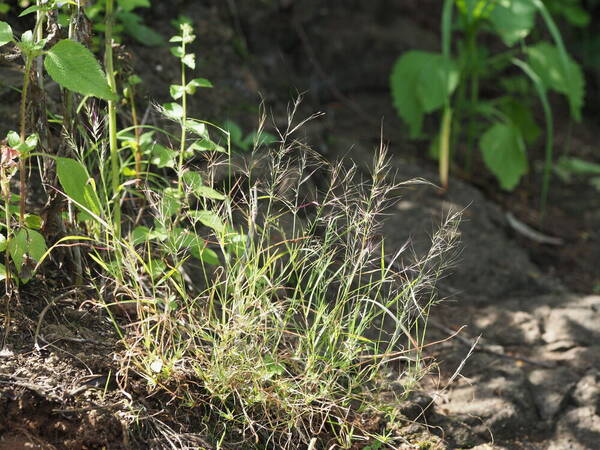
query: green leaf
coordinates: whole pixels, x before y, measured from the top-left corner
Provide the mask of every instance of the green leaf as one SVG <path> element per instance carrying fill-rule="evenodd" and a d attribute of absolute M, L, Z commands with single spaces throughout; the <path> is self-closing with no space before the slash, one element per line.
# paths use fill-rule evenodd
<path fill-rule="evenodd" d="M 243 134 L 241 128 L 234 122 L 230 120 L 226 120 L 223 125 L 222 128 L 226 130 L 229 134 L 230 139 L 232 143 L 240 147 L 244 146 L 243 138 Z"/>
<path fill-rule="evenodd" d="M 137 245 L 145 242 L 151 239 L 150 234 L 151 230 L 145 226 L 139 226 L 134 228 L 131 235 L 131 241 L 133 245 Z"/>
<path fill-rule="evenodd" d="M 42 225 L 42 219 L 40 216 L 32 214 L 26 214 L 24 218 L 24 222 L 26 226 L 30 229 L 41 229 Z"/>
<path fill-rule="evenodd" d="M 200 197 L 205 198 L 216 200 L 223 200 L 227 197 L 221 193 L 210 187 L 206 186 L 200 186 L 193 190 L 194 194 Z"/>
<path fill-rule="evenodd" d="M 491 13 L 489 19 L 492 25 L 503 41 L 507 46 L 511 47 L 518 41 L 526 37 L 533 28 L 535 22 L 536 6 L 529 0 L 506 0 L 497 2 L 495 7 Z"/>
<path fill-rule="evenodd" d="M 499 181 L 501 187 L 506 190 L 513 190 L 517 185 L 522 175 L 527 174 L 528 166 L 523 139 L 518 128 L 502 123 L 494 123 L 482 136 L 480 140 L 480 147 L 483 154 L 483 158 L 486 165 Z"/>
<path fill-rule="evenodd" d="M 427 64 L 428 67 L 423 68 L 418 79 L 417 88 L 418 96 L 426 113 L 429 113 L 439 109 L 449 102 L 451 96 L 458 84 L 460 73 L 457 65 L 451 60 L 439 54 L 430 54 L 430 58 Z"/>
<path fill-rule="evenodd" d="M 7 246 L 7 242 L 6 237 L 2 234 L 0 234 L 0 252 L 4 252 L 6 250 Z"/>
<path fill-rule="evenodd" d="M 45 69 L 55 82 L 67 89 L 85 95 L 89 95 L 108 100 L 118 100 L 117 94 L 113 93 L 98 62 L 90 51 L 80 43 L 68 39 L 60 41 L 51 48 L 47 53 L 44 62 Z"/>
<path fill-rule="evenodd" d="M 185 90 L 181 85 L 171 85 L 170 88 L 170 93 L 171 97 L 175 100 L 177 100 L 183 96 L 186 91 Z"/>
<path fill-rule="evenodd" d="M 150 163 L 158 167 L 159 168 L 163 168 L 167 167 L 171 168 L 175 167 L 177 160 L 177 152 L 173 150 L 169 149 L 165 147 L 160 144 L 154 144 L 152 147 L 152 151 L 150 159 Z"/>
<path fill-rule="evenodd" d="M 215 265 L 219 265 L 220 261 L 217 254 L 212 250 L 205 246 L 201 247 L 199 246 L 190 248 L 190 254 L 195 258 L 208 264 Z"/>
<path fill-rule="evenodd" d="M 555 168 L 568 172 L 569 174 L 584 175 L 600 175 L 600 164 L 595 163 L 584 160 L 574 157 L 561 157 L 557 163 Z"/>
<path fill-rule="evenodd" d="M 191 211 L 188 213 L 190 217 L 200 222 L 204 225 L 214 230 L 219 233 L 222 233 L 225 229 L 224 225 L 220 218 L 215 212 L 207 210 L 199 210 L 195 211 Z"/>
<path fill-rule="evenodd" d="M 36 231 L 23 228 L 19 230 L 13 238 L 9 240 L 8 249 L 11 258 L 20 274 L 21 274 L 28 259 L 38 262 L 43 256 L 47 249 L 45 241 L 42 235 Z"/>
<path fill-rule="evenodd" d="M 1 21 L 0 22 L 0 46 L 7 44 L 9 42 L 13 41 L 13 35 L 12 30 L 9 24 L 5 22 Z"/>
<path fill-rule="evenodd" d="M 195 58 L 196 58 L 195 54 L 192 53 L 184 55 L 181 59 L 184 65 L 188 67 L 193 70 L 196 68 L 196 63 Z"/>
<path fill-rule="evenodd" d="M 513 97 L 507 96 L 499 99 L 499 109 L 507 116 L 508 116 L 513 124 L 518 127 L 527 144 L 533 144 L 539 137 L 541 133 L 541 129 L 537 124 L 533 116 L 531 108 L 529 108 L 523 103 Z"/>
<path fill-rule="evenodd" d="M 166 217 L 171 217 L 179 213 L 181 210 L 182 205 L 181 196 L 178 190 L 174 188 L 165 188 L 163 192 L 160 209 L 161 213 Z"/>
<path fill-rule="evenodd" d="M 186 92 L 191 95 L 195 93 L 197 88 L 212 88 L 213 84 L 208 80 L 204 78 L 198 78 L 191 80 L 186 86 Z"/>
<path fill-rule="evenodd" d="M 68 158 L 59 157 L 56 161 L 56 167 L 59 180 L 61 185 L 67 196 L 77 203 L 78 208 L 84 207 L 96 215 L 100 215 L 100 202 L 94 187 L 93 180 L 88 173 L 86 168 L 78 161 Z"/>
<path fill-rule="evenodd" d="M 390 79 L 393 102 L 399 115 L 410 126 L 410 134 L 412 138 L 419 137 L 421 130 L 424 112 L 431 112 L 440 108 L 450 101 L 450 97 L 458 84 L 459 76 L 458 68 L 454 62 L 440 54 L 420 51 L 410 51 L 403 54 L 396 62 L 392 70 Z"/>
<path fill-rule="evenodd" d="M 203 187 L 203 182 L 202 177 L 199 173 L 191 171 L 187 171 L 183 174 L 182 178 L 187 187 L 194 192 L 197 189 Z"/>
<path fill-rule="evenodd" d="M 5 268 L 4 264 L 0 264 L 0 281 L 6 279 L 7 275 L 6 266 Z"/>
<path fill-rule="evenodd" d="M 161 112 L 168 118 L 174 120 L 180 120 L 184 117 L 184 112 L 182 106 L 177 103 L 167 103 L 162 105 Z"/>
<path fill-rule="evenodd" d="M 185 124 L 186 129 L 201 137 L 208 139 L 210 138 L 206 124 L 192 119 L 188 119 Z"/>
<path fill-rule="evenodd" d="M 139 7 L 145 7 L 147 8 L 151 6 L 150 1 L 151 0 L 117 0 L 118 6 L 124 11 L 129 12 Z"/>
<path fill-rule="evenodd" d="M 526 49 L 529 59 L 529 64 L 532 69 L 539 77 L 547 88 L 552 89 L 567 96 L 570 106 L 571 114 L 577 121 L 581 121 L 581 111 L 584 99 L 585 82 L 583 76 L 580 66 L 567 55 L 566 67 L 560 55 L 559 49 L 547 42 L 541 42 Z"/>
<path fill-rule="evenodd" d="M 165 38 L 151 28 L 142 23 L 142 18 L 136 14 L 125 11 L 119 11 L 117 15 L 118 20 L 123 24 L 125 33 L 127 34 L 143 45 L 153 47 L 160 46 L 165 44 Z"/>

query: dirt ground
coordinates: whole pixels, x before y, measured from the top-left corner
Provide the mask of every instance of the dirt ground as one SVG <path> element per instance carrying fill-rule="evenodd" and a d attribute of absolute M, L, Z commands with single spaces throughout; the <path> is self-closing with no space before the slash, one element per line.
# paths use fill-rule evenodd
<path fill-rule="evenodd" d="M 407 187 L 400 201 L 391 207 L 382 233 L 395 249 L 410 239 L 416 254 L 426 252 L 431 235 L 450 211 L 463 211 L 460 254 L 452 270 L 438 283 L 442 302 L 432 310 L 429 340 L 446 342 L 432 347 L 427 355 L 436 358 L 438 371 L 424 380 L 423 389 L 402 407 L 408 419 L 415 420 L 415 428 L 407 431 L 439 448 L 519 449 L 595 449 L 600 441 L 600 295 L 600 193 L 578 178 L 567 184 L 554 177 L 545 219 L 540 221 L 538 209 L 540 174 L 534 164 L 533 171 L 513 194 L 499 191 L 493 179 L 483 175 L 473 180 L 453 178 L 445 196 L 432 186 Z M 232 118 L 247 132 L 255 129 L 260 101 L 276 125 L 286 123 L 288 104 L 302 92 L 302 114 L 325 113 L 323 117 L 309 122 L 303 131 L 307 142 L 330 160 L 344 158 L 367 168 L 380 141 L 388 145 L 397 179 L 422 178 L 436 182 L 436 166 L 426 158 L 427 142 L 408 141 L 406 128 L 393 111 L 388 90 L 389 71 L 398 55 L 409 49 L 439 49 L 439 0 L 324 1 L 320 0 L 173 1 L 155 3 L 145 19 L 168 37 L 173 31 L 168 22 L 179 13 L 189 16 L 197 29 L 198 76 L 209 78 L 216 87 L 195 97 L 191 106 L 194 117 L 219 122 Z M 123 378 L 109 350 L 117 338 L 99 307 L 65 288 L 46 311 L 44 323 L 38 335 L 40 350 L 33 347 L 38 318 L 57 292 L 34 282 L 23 293 L 10 335 L 11 353 L 0 354 L 0 418 L 0 449 L 37 448 L 168 448 L 168 438 L 179 439 L 174 448 L 212 448 L 202 440 L 203 424 L 197 419 L 181 416 L 158 397 L 146 401 L 142 385 L 133 400 L 119 388 Z M 560 100 L 555 98 L 557 151 L 600 162 L 594 130 L 599 114 L 590 107 L 582 124 L 570 123 Z M 146 84 L 147 99 L 168 100 L 168 85 L 176 81 L 178 72 L 167 49 L 150 49 L 131 44 L 134 66 Z M 510 221 L 511 217 L 563 242 L 559 245 L 540 244 L 524 236 Z M 5 90 L 1 94 L 2 129 L 11 127 L 13 93 Z M 587 92 L 588 105 L 598 103 L 599 92 L 592 81 Z M 122 429 L 135 415 L 139 429 Z M 460 333 L 452 339 L 445 340 L 458 329 Z M 400 448 L 418 448 L 414 442 Z M 542 154 L 539 147 L 530 154 Z"/>

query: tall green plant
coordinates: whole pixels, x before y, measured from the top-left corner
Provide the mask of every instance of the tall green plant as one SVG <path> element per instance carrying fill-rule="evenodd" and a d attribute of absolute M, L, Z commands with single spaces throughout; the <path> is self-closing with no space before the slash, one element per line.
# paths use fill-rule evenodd
<path fill-rule="evenodd" d="M 467 172 L 472 170 L 473 148 L 478 145 L 485 164 L 505 190 L 513 190 L 528 170 L 527 146 L 533 144 L 539 132 L 531 111 L 532 97 L 527 84 L 532 85 L 544 111 L 546 134 L 546 152 L 542 187 L 541 206 L 543 210 L 547 198 L 553 161 L 553 118 L 546 92 L 550 89 L 563 95 L 568 99 L 571 115 L 576 121 L 580 120 L 584 94 L 584 81 L 580 67 L 567 53 L 560 33 L 542 0 L 445 0 L 442 17 L 442 52 L 408 51 L 397 60 L 391 74 L 391 92 L 398 114 L 409 125 L 411 138 L 422 136 L 422 123 L 426 114 L 443 111 L 439 135 L 433 142 L 432 151 L 440 160 L 440 176 L 443 187 L 447 187 L 451 155 L 464 142 L 465 154 L 464 159 Z M 538 16 L 542 18 L 554 43 L 543 41 L 530 44 L 528 39 Z M 506 47 L 505 51 L 494 54 L 479 39 L 486 34 L 496 36 Z M 482 98 L 482 86 L 491 81 L 505 90 L 504 94 L 495 98 Z M 511 67 L 518 68 L 523 75 L 513 74 Z"/>

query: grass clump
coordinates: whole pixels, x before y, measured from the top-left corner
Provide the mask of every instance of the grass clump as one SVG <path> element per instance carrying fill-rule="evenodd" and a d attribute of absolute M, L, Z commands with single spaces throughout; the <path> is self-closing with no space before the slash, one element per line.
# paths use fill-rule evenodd
<path fill-rule="evenodd" d="M 444 252 L 451 247 L 456 223 L 453 216 L 435 237 L 429 255 L 404 267 L 401 253 L 390 254 L 378 233 L 381 216 L 400 186 L 390 180 L 384 149 L 377 151 L 370 176 L 356 168 L 329 164 L 295 137 L 305 121 L 294 124 L 295 104 L 287 127 L 277 138 L 261 139 L 264 119 L 251 140 L 254 151 L 237 158 L 229 151 L 235 140 L 227 130 L 188 116 L 188 96 L 213 85 L 203 78 L 188 78 L 186 72 L 195 69 L 195 56 L 189 49 L 196 36 L 188 23 L 171 39 L 173 55 L 182 63 L 180 84 L 169 86 L 174 102 L 158 106 L 158 113 L 178 126 L 177 133 L 138 122 L 133 91 L 127 95 L 129 112 L 121 108 L 111 44 L 113 0 L 106 1 L 105 75 L 85 46 L 66 38 L 47 52 L 45 38 L 36 33 L 40 55 L 59 61 L 58 68 L 74 65 L 84 55 L 90 69 L 84 78 L 90 85 L 72 85 L 72 79 L 59 70 L 53 76 L 62 88 L 66 114 L 55 119 L 52 132 L 60 129 L 61 151 L 56 153 L 15 145 L 2 172 L 7 249 L 5 270 L 21 288 L 58 249 L 70 251 L 77 283 L 93 285 L 125 348 L 114 353 L 121 366 L 116 378 L 125 393 L 132 378 L 145 378 L 150 394 L 169 393 L 169 401 L 197 415 L 198 424 L 211 424 L 205 437 L 217 446 L 235 441 L 238 448 L 296 448 L 338 445 L 347 448 L 380 432 L 363 425 L 361 414 L 374 414 L 377 407 L 377 383 L 388 369 L 396 371 L 408 390 L 425 368 L 421 356 L 427 315 L 432 302 L 432 286 L 443 267 Z M 55 176 L 46 177 L 50 191 L 70 200 L 66 210 L 60 201 L 52 212 L 64 229 L 78 230 L 56 236 L 40 236 L 39 250 L 32 252 L 32 226 L 27 225 L 22 205 L 18 224 L 8 182 L 17 170 L 23 175 L 32 155 L 54 164 Z M 63 6 L 54 3 L 35 9 L 39 25 L 50 19 L 45 13 Z M 11 28 L 4 24 L 6 43 L 14 44 Z M 156 429 L 165 436 L 169 426 L 156 421 Z M 109 101 L 106 110 L 89 95 Z M 33 270 L 23 271 L 23 253 Z M 7 297 L 18 287 L 6 283 Z M 28 190 L 21 188 L 21 206 Z M 11 160 L 20 157 L 19 170 Z M 47 121 L 46 110 L 37 120 Z M 28 142 L 23 131 L 19 143 Z"/>
<path fill-rule="evenodd" d="M 440 272 L 439 257 L 451 244 L 454 219 L 435 238 L 431 253 L 420 262 L 400 269 L 399 255 L 387 255 L 384 241 L 377 236 L 380 218 L 398 186 L 389 184 L 384 150 L 377 153 L 372 174 L 366 180 L 357 168 L 327 164 L 294 138 L 290 130 L 273 149 L 258 149 L 235 170 L 229 158 L 211 160 L 203 176 L 216 182 L 223 164 L 229 171 L 222 182 L 230 187 L 224 200 L 212 208 L 213 216 L 198 227 L 197 210 L 184 208 L 176 220 L 199 232 L 220 261 L 216 264 L 189 263 L 183 247 L 176 253 L 167 241 L 132 247 L 121 290 L 146 271 L 146 278 L 140 291 L 153 294 L 130 297 L 139 307 L 138 316 L 123 339 L 127 346 L 123 375 L 132 371 L 144 377 L 152 388 L 165 389 L 189 407 L 199 409 L 202 419 L 215 424 L 211 432 L 213 440 L 243 439 L 247 446 L 289 448 L 308 445 L 316 439 L 348 447 L 358 440 L 368 440 L 372 431 L 360 426 L 360 414 L 375 414 L 377 402 L 376 383 L 391 367 L 405 375 L 407 389 L 425 369 L 420 353 L 431 297 L 431 284 Z M 155 279 L 143 263 L 154 255 L 168 255 L 169 274 Z M 167 230 L 176 225 L 173 219 L 162 216 L 159 200 L 154 206 L 156 220 Z M 316 171 L 326 184 L 319 187 L 314 184 Z"/>

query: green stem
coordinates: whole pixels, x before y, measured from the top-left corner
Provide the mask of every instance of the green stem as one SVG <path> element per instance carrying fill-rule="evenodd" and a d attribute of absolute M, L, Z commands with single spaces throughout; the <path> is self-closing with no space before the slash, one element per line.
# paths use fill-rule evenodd
<path fill-rule="evenodd" d="M 180 145 L 180 149 L 178 167 L 178 185 L 179 195 L 183 194 L 183 188 L 181 180 L 183 173 L 184 156 L 186 149 L 186 135 L 187 107 L 187 96 L 185 87 L 187 83 L 186 74 L 186 67 L 182 59 L 181 65 L 181 81 L 183 89 L 182 102 L 182 109 Z M 186 48 L 185 38 L 182 42 L 182 58 L 183 58 L 185 56 Z"/>
<path fill-rule="evenodd" d="M 33 59 L 30 55 L 27 55 L 25 69 L 19 116 L 20 120 L 20 142 L 22 146 L 25 142 L 26 138 L 26 115 L 27 97 L 31 74 Z M 26 161 L 27 157 L 22 151 L 19 160 L 19 175 L 20 185 L 19 192 L 20 196 L 19 219 L 19 226 L 22 227 L 24 222 L 27 192 L 26 175 Z"/>
<path fill-rule="evenodd" d="M 120 185 L 120 163 L 118 151 L 117 132 L 116 103 L 112 100 L 108 100 L 108 107 L 109 131 L 109 144 L 111 160 L 112 187 L 113 193 L 113 220 L 114 230 L 116 237 L 120 237 L 121 233 L 121 222 Z M 106 16 L 105 45 L 105 65 L 107 76 L 107 80 L 112 92 L 116 95 L 117 91 L 114 70 L 112 43 L 113 40 L 112 35 L 114 8 L 114 0 L 106 0 L 105 12 Z"/>

